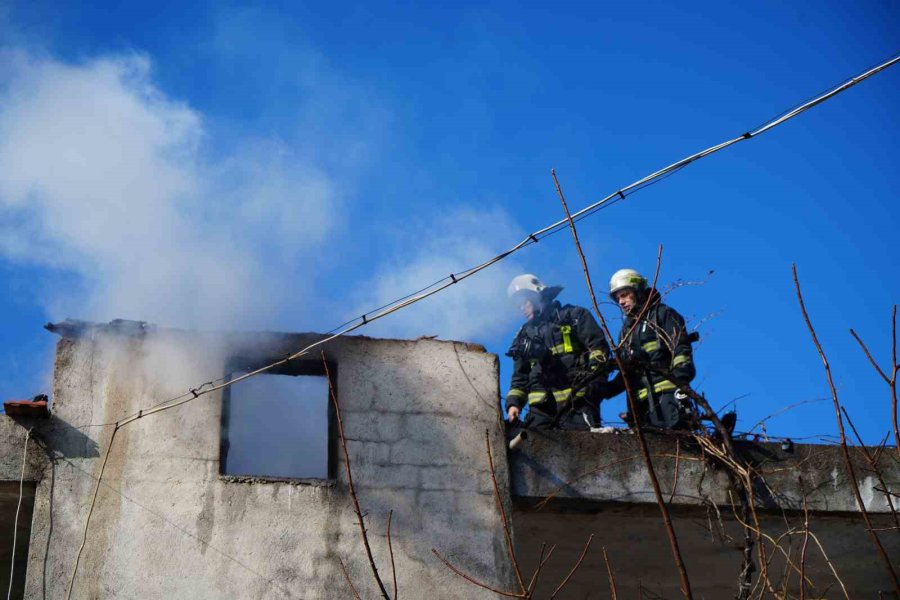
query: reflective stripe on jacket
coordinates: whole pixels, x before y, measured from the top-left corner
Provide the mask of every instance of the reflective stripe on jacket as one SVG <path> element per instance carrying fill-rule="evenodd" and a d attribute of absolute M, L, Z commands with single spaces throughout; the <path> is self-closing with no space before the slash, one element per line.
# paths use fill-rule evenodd
<path fill-rule="evenodd" d="M 645 380 L 649 381 L 655 394 L 674 390 L 678 387 L 671 381 L 665 378 L 660 372 L 669 373 L 676 379 L 687 382 L 691 381 L 696 373 L 692 356 L 692 349 L 683 317 L 674 309 L 658 301 L 658 295 L 655 290 L 650 293 L 656 295 L 656 301 L 646 312 L 643 318 L 636 324 L 633 318 L 626 316 L 619 338 L 626 362 L 626 374 L 631 388 L 641 400 L 646 399 L 650 393 Z M 626 388 L 620 374 L 611 383 L 610 395 L 618 394 Z M 629 368 L 627 362 L 629 357 L 641 357 Z M 642 361 L 652 368 L 639 368 Z"/>
<path fill-rule="evenodd" d="M 571 399 L 575 373 L 590 363 L 602 364 L 609 359 L 609 346 L 606 339 L 591 313 L 587 309 L 572 305 L 561 306 L 559 302 L 554 301 L 539 314 L 521 327 L 507 353 L 514 361 L 510 389 L 506 397 L 507 405 L 521 407 L 526 403 L 536 404 L 552 400 L 560 404 Z M 580 388 L 574 395 L 582 398 L 586 391 Z"/>

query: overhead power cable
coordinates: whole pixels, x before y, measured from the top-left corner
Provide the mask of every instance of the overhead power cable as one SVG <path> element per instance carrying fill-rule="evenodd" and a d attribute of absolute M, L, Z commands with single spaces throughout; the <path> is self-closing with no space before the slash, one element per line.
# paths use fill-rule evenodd
<path fill-rule="evenodd" d="M 354 331 L 438 293 L 484 270 L 526 247 L 537 243 L 542 239 L 565 229 L 568 225 L 568 219 L 562 219 L 534 232 L 507 250 L 479 264 L 447 276 L 421 289 L 355 318 L 332 330 L 322 339 L 299 350 L 282 359 L 235 377 L 233 373 L 226 377 L 160 403 L 148 409 L 140 411 L 114 423 L 104 424 L 121 426 L 148 415 L 175 407 L 202 396 L 271 370 L 307 354 L 315 348 Z M 758 136 L 774 128 L 880 72 L 900 62 L 900 54 L 895 54 L 891 58 L 852 77 L 755 128 L 735 137 L 690 155 L 617 190 L 571 215 L 573 220 L 578 221 L 620 201 L 648 186 L 652 185 L 694 162 L 738 143 Z"/>

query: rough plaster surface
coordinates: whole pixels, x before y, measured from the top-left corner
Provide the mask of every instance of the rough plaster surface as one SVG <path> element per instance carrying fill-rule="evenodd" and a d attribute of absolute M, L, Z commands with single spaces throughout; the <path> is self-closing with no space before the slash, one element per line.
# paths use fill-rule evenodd
<path fill-rule="evenodd" d="M 342 455 L 336 446 L 335 480 L 304 483 L 219 475 L 222 396 L 217 392 L 119 428 L 98 489 L 95 483 L 117 421 L 202 383 L 219 379 L 232 358 L 258 365 L 320 339 L 317 335 L 203 335 L 160 330 L 129 338 L 99 326 L 58 344 L 51 420 L 36 425 L 26 468 L 26 481 L 37 481 L 25 593 L 26 598 L 65 598 L 81 539 L 85 541 L 72 598 L 351 598 L 337 560 L 343 560 L 363 597 L 377 597 L 348 495 Z M 539 596 L 564 577 L 590 533 L 596 533 L 595 547 L 565 593 L 568 598 L 607 597 L 597 545 L 607 546 L 625 597 L 636 597 L 639 582 L 652 583 L 651 592 L 677 598 L 677 579 L 637 443 L 633 436 L 571 433 L 535 434 L 507 460 L 497 416 L 497 358 L 480 348 L 452 342 L 379 340 L 347 337 L 324 346 L 326 356 L 334 365 L 351 462 L 378 567 L 389 587 L 391 579 L 385 532 L 388 513 L 393 510 L 392 537 L 400 593 L 407 598 L 493 598 L 450 573 L 430 552 L 435 547 L 462 569 L 501 588 L 515 588 L 492 490 L 483 443 L 488 431 L 500 486 L 515 498 L 515 541 L 526 568 L 538 559 L 541 543 L 559 544 L 539 587 Z M 759 490 L 764 526 L 774 534 L 783 530 L 782 508 L 795 525 L 802 496 L 796 476 L 802 475 L 820 539 L 856 597 L 871 597 L 886 588 L 882 571 L 862 528 L 839 448 L 797 445 L 790 454 L 771 444 L 740 444 L 766 476 L 772 491 Z M 662 487 L 670 501 L 698 598 L 733 597 L 740 533 L 728 517 L 727 477 L 705 467 L 689 444 L 654 436 L 649 440 Z M 0 421 L 0 480 L 18 481 L 25 426 L 3 417 Z M 879 483 L 855 451 L 862 498 L 881 526 L 886 526 L 887 503 Z M 828 598 L 838 591 L 818 554 L 810 559 L 810 573 Z M 728 539 L 711 532 L 704 497 L 721 506 Z M 899 468 L 886 456 L 881 463 L 888 488 L 900 481 Z M 537 500 L 553 493 L 558 499 L 539 512 L 533 511 Z M 890 556 L 900 553 L 893 535 L 885 535 Z M 97 499 L 88 527 L 85 522 L 96 487 Z M 265 418 L 278 418 L 276 405 Z"/>
<path fill-rule="evenodd" d="M 571 432 L 554 432 L 548 434 L 532 433 L 521 449 L 509 455 L 513 496 L 523 498 L 543 498 L 552 494 L 564 499 L 610 502 L 656 503 L 644 464 L 637 438 L 632 435 Z M 735 445 L 765 477 L 768 489 L 756 489 L 757 506 L 768 509 L 801 510 L 805 490 L 810 510 L 834 512 L 859 512 L 840 447 L 819 445 L 795 445 L 790 453 L 783 451 L 779 444 L 736 441 Z M 687 441 L 659 435 L 648 435 L 654 467 L 667 498 L 674 491 L 671 502 L 677 505 L 701 505 L 708 500 L 723 506 L 730 506 L 728 478 L 722 469 L 711 469 L 701 458 L 699 450 Z M 882 486 L 858 449 L 852 449 L 852 456 L 861 496 L 868 512 L 889 514 L 888 495 L 877 490 Z M 879 468 L 890 491 L 900 482 L 900 465 L 887 451 L 880 455 Z M 803 491 L 798 481 L 802 477 Z"/>
<path fill-rule="evenodd" d="M 539 561 L 541 544 L 557 545 L 552 561 L 543 568 L 537 596 L 550 594 L 576 561 L 589 534 L 595 534 L 594 547 L 606 547 L 615 573 L 620 597 L 680 598 L 679 578 L 636 437 L 629 435 L 554 432 L 549 434 L 532 433 L 528 441 L 510 456 L 517 551 L 528 574 Z M 758 486 L 754 495 L 762 529 L 798 562 L 803 539 L 802 495 L 807 494 L 812 538 L 805 572 L 814 584 L 807 597 L 842 598 L 846 597 L 824 556 L 833 562 L 851 598 L 896 598 L 893 585 L 867 532 L 850 484 L 840 447 L 800 445 L 785 453 L 779 445 L 736 441 L 736 446 L 763 474 L 768 486 Z M 695 598 L 718 599 L 735 597 L 742 558 L 743 532 L 734 517 L 724 470 L 707 467 L 696 447 L 670 437 L 651 435 L 647 439 L 665 500 L 669 504 L 681 551 L 686 563 Z M 856 448 L 852 452 L 861 495 L 885 548 L 895 565 L 900 554 L 900 539 L 885 494 L 875 489 L 882 486 Z M 566 589 L 566 598 L 609 598 L 602 555 L 594 550 Z M 900 469 L 890 448 L 881 455 L 879 466 L 888 489 L 894 488 L 900 480 Z M 783 553 L 771 551 L 770 579 L 780 590 L 787 571 Z M 794 571 L 785 585 L 796 595 L 798 576 Z M 555 499 L 542 505 L 543 500 L 552 494 Z"/>
<path fill-rule="evenodd" d="M 211 393 L 173 409 L 142 418 L 116 431 L 88 528 L 86 521 L 100 468 L 116 426 L 108 425 L 196 385 L 220 377 L 228 360 L 236 357 L 257 361 L 280 357 L 317 338 L 313 335 L 198 336 L 158 330 L 143 337 L 120 337 L 99 327 L 78 338 L 59 341 L 54 384 L 54 419 L 67 425 L 48 432 L 52 457 L 36 490 L 26 597 L 64 598 L 83 534 L 87 534 L 72 593 L 73 598 L 203 598 L 351 598 L 338 561 L 342 558 L 364 598 L 377 595 L 352 509 L 341 454 L 331 485 L 221 477 L 219 473 L 221 393 Z M 390 587 L 391 575 L 385 532 L 389 511 L 393 511 L 392 540 L 400 592 L 408 598 L 492 598 L 449 572 L 430 552 L 434 547 L 466 571 L 505 587 L 512 581 L 487 467 L 484 432 L 488 431 L 502 489 L 509 489 L 503 440 L 496 413 L 498 364 L 495 356 L 454 342 L 378 340 L 346 337 L 323 346 L 328 359 L 337 365 L 337 384 L 354 477 L 379 570 Z"/>
<path fill-rule="evenodd" d="M 27 455 L 24 446 L 27 432 L 36 426 L 45 427 L 46 423 L 41 420 L 25 419 L 16 421 L 6 415 L 0 415 L 0 481 L 17 481 L 23 476 L 23 456 L 25 460 L 24 480 L 33 482 L 40 478 L 47 461 L 46 453 L 39 446 L 38 440 L 34 437 L 29 437 Z"/>

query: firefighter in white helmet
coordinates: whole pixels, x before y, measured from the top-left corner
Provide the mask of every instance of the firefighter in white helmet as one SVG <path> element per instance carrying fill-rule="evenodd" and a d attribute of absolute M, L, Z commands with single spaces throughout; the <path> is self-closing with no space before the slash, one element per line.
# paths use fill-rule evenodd
<path fill-rule="evenodd" d="M 693 412 L 689 398 L 674 381 L 687 385 L 695 376 L 691 345 L 697 335 L 687 333 L 684 319 L 678 312 L 661 302 L 659 293 L 648 286 L 647 280 L 637 270 L 622 269 L 611 275 L 609 292 L 610 297 L 622 310 L 624 319 L 619 338 L 619 350 L 626 372 L 617 374 L 608 387 L 607 398 L 625 391 L 625 377 L 634 395 L 634 399 L 640 423 L 668 429 L 689 428 L 692 422 Z M 633 423 L 634 415 L 623 413 L 622 418 L 629 424 Z"/>
<path fill-rule="evenodd" d="M 555 299 L 563 287 L 545 285 L 533 274 L 522 274 L 512 279 L 507 291 L 526 319 L 507 353 L 514 361 L 510 388 L 506 398 L 508 420 L 515 424 L 527 403 L 529 409 L 526 421 L 532 429 L 587 429 L 599 426 L 598 402 L 605 390 L 609 360 L 609 344 L 591 313 L 586 308 L 570 305 L 562 305 Z"/>

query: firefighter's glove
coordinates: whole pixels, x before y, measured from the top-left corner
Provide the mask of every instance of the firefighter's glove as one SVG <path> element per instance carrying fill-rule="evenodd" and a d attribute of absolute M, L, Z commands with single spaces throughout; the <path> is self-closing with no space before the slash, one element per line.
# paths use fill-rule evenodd
<path fill-rule="evenodd" d="M 694 378 L 696 371 L 691 358 L 677 360 L 678 364 L 675 364 L 672 369 L 672 376 L 680 381 L 689 382 Z"/>
<path fill-rule="evenodd" d="M 650 356 L 644 349 L 627 347 L 619 349 L 619 357 L 624 364 L 630 366 L 648 365 L 650 362 Z"/>

